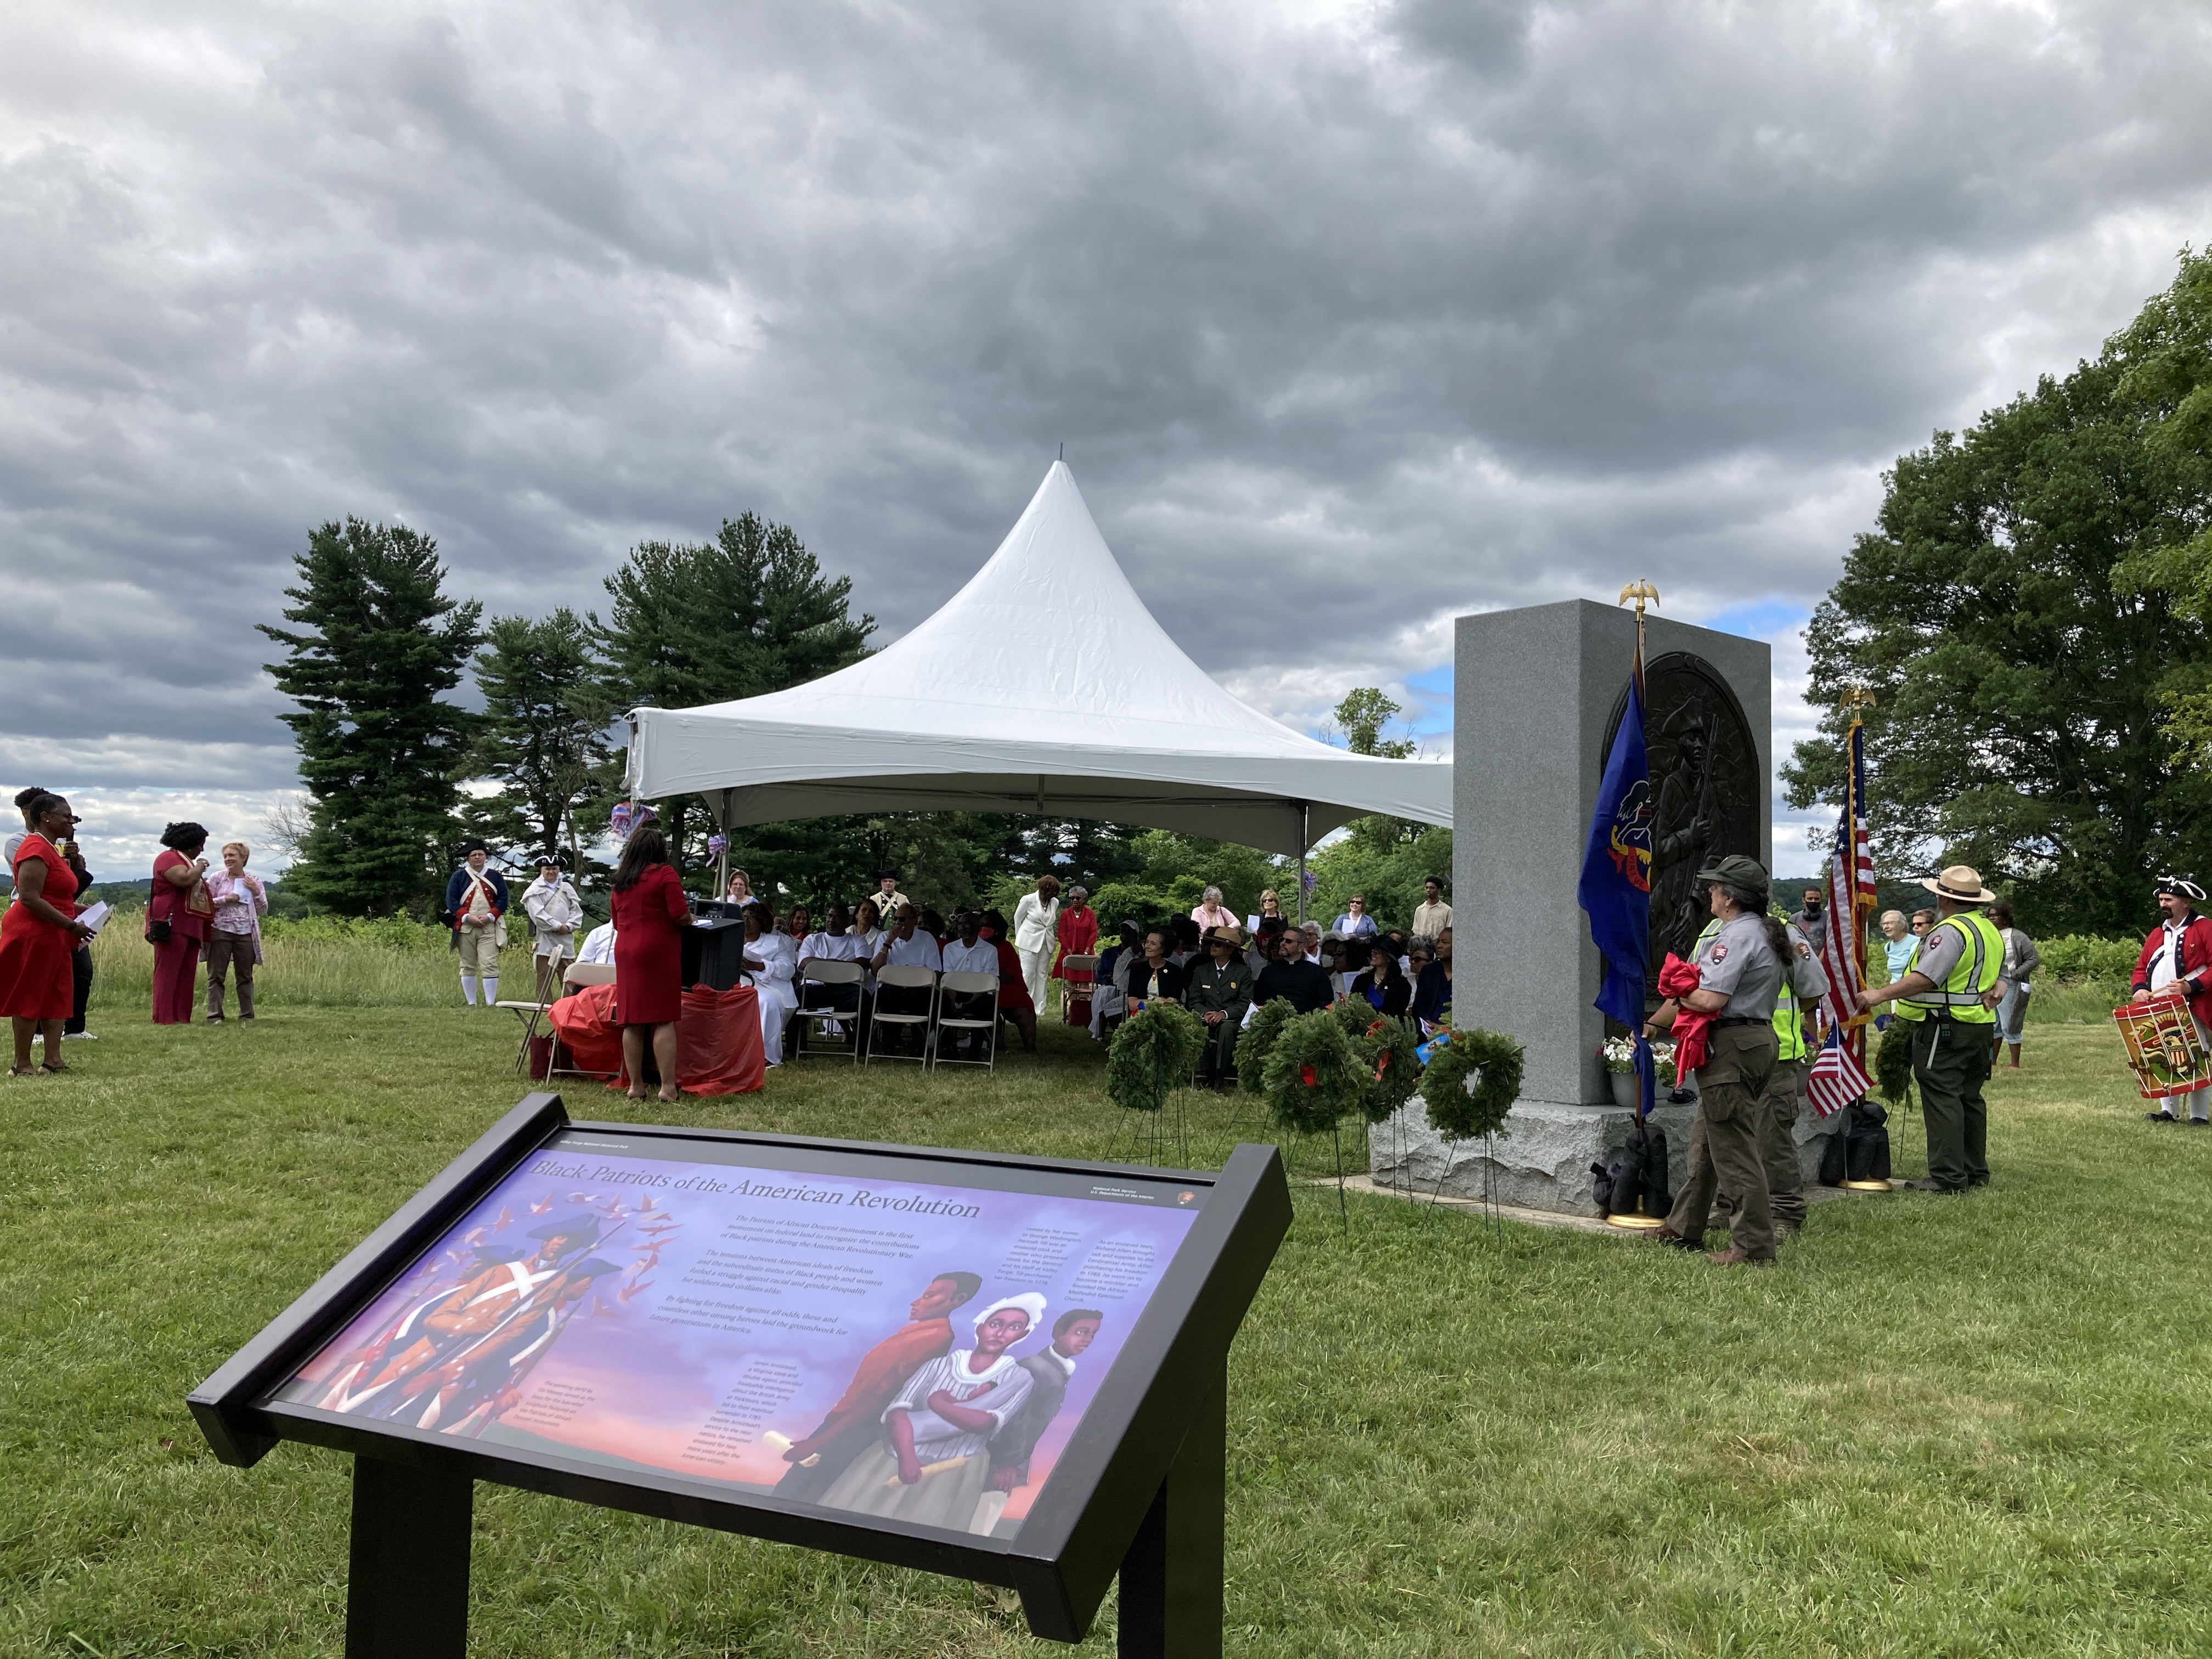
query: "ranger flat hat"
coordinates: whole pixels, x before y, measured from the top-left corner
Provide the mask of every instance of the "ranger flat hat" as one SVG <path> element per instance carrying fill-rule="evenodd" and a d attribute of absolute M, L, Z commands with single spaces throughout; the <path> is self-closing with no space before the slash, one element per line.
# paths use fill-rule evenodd
<path fill-rule="evenodd" d="M 1226 944 L 1234 948 L 1241 948 L 1245 942 L 1243 929 L 1233 924 L 1225 924 L 1213 928 L 1207 935 L 1208 943 L 1218 942 Z"/>
<path fill-rule="evenodd" d="M 1771 879 L 1767 870 L 1755 860 L 1741 854 L 1724 856 L 1715 866 L 1696 871 L 1694 878 L 1702 882 L 1717 882 L 1763 893 L 1770 888 Z"/>
<path fill-rule="evenodd" d="M 1995 901 L 2000 895 L 1984 889 L 1979 873 L 1970 866 L 1960 865 L 1945 867 L 1937 877 L 1921 878 L 1920 885 L 1942 897 L 1961 903 L 1978 904 Z"/>

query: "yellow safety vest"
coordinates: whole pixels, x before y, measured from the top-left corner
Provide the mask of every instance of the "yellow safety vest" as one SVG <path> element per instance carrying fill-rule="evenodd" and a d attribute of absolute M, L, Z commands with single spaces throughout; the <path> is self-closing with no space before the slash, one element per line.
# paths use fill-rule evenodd
<path fill-rule="evenodd" d="M 1900 1016 L 1909 1006 L 1918 1010 L 1909 1018 L 1922 1018 L 1938 1010 L 1960 1024 L 1995 1024 L 1995 1011 L 1984 1004 L 1983 996 L 1996 985 L 2001 975 L 2004 948 L 2000 933 L 1978 910 L 1958 912 L 1939 922 L 1929 934 L 1949 927 L 1960 934 L 1964 947 L 1944 985 L 1899 1003 Z"/>

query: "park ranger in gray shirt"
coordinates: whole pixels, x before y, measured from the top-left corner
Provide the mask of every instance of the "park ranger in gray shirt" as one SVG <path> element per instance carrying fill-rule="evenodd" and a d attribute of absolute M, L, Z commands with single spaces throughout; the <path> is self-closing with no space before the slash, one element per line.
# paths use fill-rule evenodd
<path fill-rule="evenodd" d="M 1802 1230 L 1808 1212 L 1796 1134 L 1801 1090 L 1814 1044 L 1813 1015 L 1830 986 L 1813 942 L 1799 927 L 1785 924 L 1788 945 L 1784 975 L 1771 1021 L 1778 1040 L 1778 1057 L 1761 1099 L 1760 1152 L 1767 1178 L 1770 1207 L 1778 1235 L 1793 1237 Z M 1717 1218 L 1724 1224 L 1733 1216 L 1734 1198 L 1724 1188 L 1716 1205 Z"/>
<path fill-rule="evenodd" d="M 1778 1045 L 1771 1021 L 1790 951 L 1784 924 L 1765 915 L 1771 884 L 1767 871 L 1753 859 L 1735 854 L 1695 873 L 1697 881 L 1709 884 L 1708 902 L 1721 927 L 1696 953 L 1700 985 L 1680 1000 L 1679 1009 L 1712 1016 L 1705 1063 L 1695 1071 L 1699 1097 L 1689 1149 L 1689 1173 L 1665 1224 L 1651 1237 L 1683 1248 L 1700 1249 L 1717 1192 L 1724 1188 L 1736 1200 L 1730 1222 L 1732 1247 L 1711 1257 L 1717 1265 L 1771 1265 L 1775 1258 L 1775 1236 L 1760 1137 L 1762 1097 L 1776 1064 Z M 1672 1028 L 1679 1005 L 1670 998 L 1645 1027 L 1649 1036 Z"/>

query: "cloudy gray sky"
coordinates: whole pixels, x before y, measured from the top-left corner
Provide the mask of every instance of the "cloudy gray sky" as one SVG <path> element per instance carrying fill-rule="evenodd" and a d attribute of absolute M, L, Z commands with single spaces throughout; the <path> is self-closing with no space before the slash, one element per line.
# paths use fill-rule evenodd
<path fill-rule="evenodd" d="M 142 861 L 162 819 L 187 813 L 249 838 L 293 775 L 262 636 L 309 525 L 349 513 L 404 521 L 437 538 L 462 591 L 498 612 L 603 603 L 598 580 L 641 537 L 699 536 L 746 507 L 789 522 L 893 635 L 941 602 L 997 544 L 1061 441 L 1103 532 L 1168 630 L 1232 690 L 1307 730 L 1354 684 L 1393 687 L 1434 751 L 1449 752 L 1449 617 L 1656 581 L 1668 613 L 1775 641 L 1779 744 L 1803 733 L 1802 627 L 1899 453 L 2091 352 L 2212 233 L 2212 13 L 2199 3 L 1705 4 L 864 5 L 173 5 L 17 0 L 0 18 L 0 781 L 70 789 L 103 870 Z"/>

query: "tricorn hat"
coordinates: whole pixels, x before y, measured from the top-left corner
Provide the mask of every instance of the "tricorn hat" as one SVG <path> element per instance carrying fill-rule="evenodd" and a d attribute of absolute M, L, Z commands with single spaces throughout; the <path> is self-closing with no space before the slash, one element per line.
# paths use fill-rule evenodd
<path fill-rule="evenodd" d="M 1938 876 L 1922 879 L 1919 884 L 1942 898 L 1966 904 L 1980 904 L 1996 900 L 2000 896 L 1985 889 L 1978 872 L 1970 866 L 1960 865 L 1945 867 Z"/>
<path fill-rule="evenodd" d="M 588 1212 L 576 1214 L 560 1221 L 548 1223 L 529 1231 L 527 1237 L 538 1239 L 567 1238 L 573 1243 L 588 1243 L 596 1241 L 599 1233 L 599 1218 Z"/>

